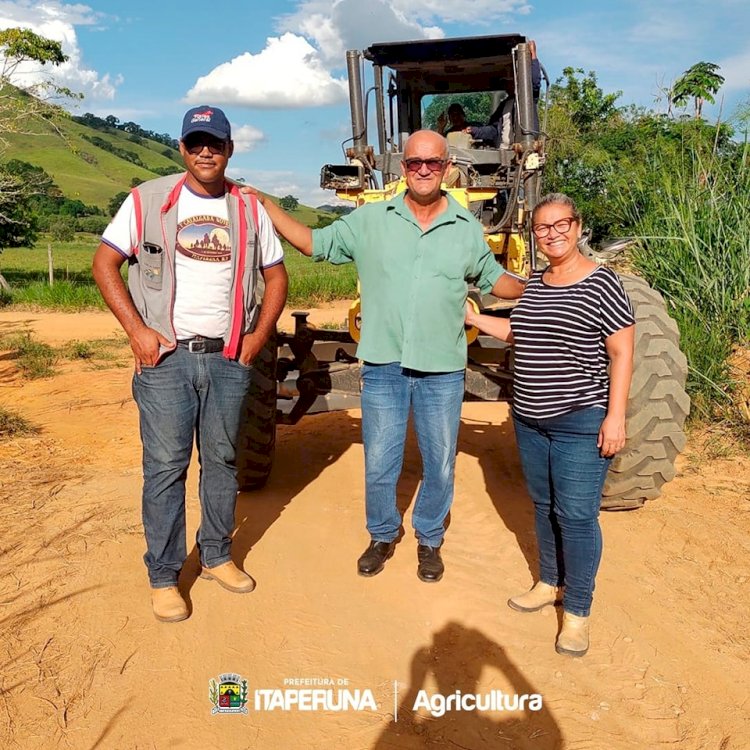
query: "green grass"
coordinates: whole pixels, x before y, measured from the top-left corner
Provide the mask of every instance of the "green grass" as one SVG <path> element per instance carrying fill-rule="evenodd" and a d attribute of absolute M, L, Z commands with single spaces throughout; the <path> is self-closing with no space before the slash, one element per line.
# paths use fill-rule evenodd
<path fill-rule="evenodd" d="M 100 238 L 90 235 L 79 234 L 73 242 L 53 242 L 53 263 L 55 284 L 50 288 L 48 281 L 47 241 L 43 239 L 33 248 L 14 248 L 4 250 L 0 256 L 0 271 L 12 288 L 10 299 L 4 297 L 4 304 L 26 305 L 65 310 L 78 310 L 88 308 L 106 308 L 91 275 L 91 262 Z"/>
<path fill-rule="evenodd" d="M 127 344 L 127 339 L 124 335 L 107 339 L 99 339 L 87 341 L 73 340 L 67 343 L 59 349 L 60 355 L 67 359 L 74 360 L 81 360 L 105 366 L 103 363 L 110 362 L 116 359 L 117 355 L 113 350 L 121 347 Z"/>
<path fill-rule="evenodd" d="M 646 166 L 641 179 L 633 181 L 622 202 L 624 211 L 641 240 L 632 252 L 632 261 L 637 271 L 662 293 L 681 331 L 681 348 L 687 357 L 689 369 L 688 391 L 693 399 L 693 415 L 706 420 L 721 418 L 738 419 L 734 395 L 737 385 L 732 379 L 728 361 L 734 345 L 750 345 L 750 253 L 747 246 L 750 233 L 750 165 L 716 157 L 700 158 L 691 154 L 665 164 L 659 156 Z"/>
<path fill-rule="evenodd" d="M 53 243 L 54 286 L 50 287 L 48 281 L 46 240 L 41 240 L 35 248 L 16 248 L 4 250 L 0 256 L 0 270 L 12 288 L 11 298 L 0 298 L 0 305 L 15 304 L 65 310 L 78 310 L 88 308 L 107 309 L 91 277 L 91 262 L 99 240 L 97 236 L 79 234 L 73 242 Z M 286 264 L 290 278 L 288 305 L 310 306 L 337 299 L 350 299 L 356 297 L 356 270 L 352 264 L 337 267 L 327 263 L 315 263 L 284 243 Z"/>
<path fill-rule="evenodd" d="M 0 348 L 14 353 L 17 367 L 22 372 L 23 376 L 29 379 L 34 379 L 53 376 L 56 372 L 55 366 L 58 360 L 58 354 L 53 347 L 45 343 L 34 340 L 30 334 L 18 334 L 0 338 Z"/>
<path fill-rule="evenodd" d="M 137 177 L 144 180 L 156 177 L 155 168 L 175 165 L 174 161 L 160 153 L 166 146 L 146 140 L 142 145 L 128 141 L 128 134 L 114 130 L 110 132 L 91 129 L 64 117 L 56 123 L 64 137 L 56 133 L 50 125 L 37 123 L 32 126 L 35 132 L 28 134 L 7 134 L 9 148 L 5 151 L 4 158 L 18 158 L 41 167 L 51 175 L 66 197 L 105 208 L 112 196 L 129 188 L 132 178 Z M 100 137 L 118 147 L 135 153 L 148 168 L 143 168 L 98 147 L 83 138 L 83 134 Z"/>
<path fill-rule="evenodd" d="M 19 436 L 38 433 L 39 429 L 23 417 L 16 412 L 0 405 L 0 440 L 8 439 Z"/>
<path fill-rule="evenodd" d="M 0 351 L 10 352 L 17 367 L 26 378 L 31 379 L 49 377 L 56 374 L 56 366 L 60 358 L 89 362 L 96 370 L 108 366 L 119 366 L 114 362 L 119 356 L 114 350 L 120 348 L 127 342 L 124 337 L 117 337 L 87 341 L 73 340 L 56 349 L 45 343 L 35 340 L 30 333 L 0 335 Z"/>
<path fill-rule="evenodd" d="M 324 262 L 318 263 L 302 255 L 284 242 L 285 262 L 289 276 L 289 291 L 287 304 L 295 306 L 314 305 L 338 299 L 354 299 L 357 295 L 357 280 L 356 269 L 353 264 L 337 266 Z"/>

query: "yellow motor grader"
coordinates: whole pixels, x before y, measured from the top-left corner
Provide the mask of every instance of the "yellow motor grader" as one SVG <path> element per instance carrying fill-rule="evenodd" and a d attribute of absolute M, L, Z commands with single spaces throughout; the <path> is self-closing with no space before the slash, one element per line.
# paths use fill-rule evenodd
<path fill-rule="evenodd" d="M 545 112 L 538 112 L 539 78 L 548 76 L 533 58 L 531 43 L 521 34 L 374 44 L 363 51 L 351 50 L 346 53 L 352 133 L 343 163 L 323 165 L 320 185 L 358 206 L 368 202 L 388 200 L 406 188 L 400 167 L 408 135 L 435 123 L 426 121 L 429 105 L 474 96 L 484 97 L 497 124 L 497 141 L 475 141 L 462 129 L 447 134 L 451 164 L 442 187 L 481 221 L 488 244 L 505 270 L 526 276 L 536 267 L 536 254 L 530 226 L 531 212 L 539 198 L 545 158 Z M 628 447 L 613 463 L 602 506 L 614 508 L 636 507 L 659 493 L 660 485 L 672 478 L 674 458 L 684 445 L 683 424 L 690 404 L 684 391 L 686 368 L 676 329 L 659 295 L 635 278 L 624 279 L 637 310 L 637 351 Z M 359 304 L 352 304 L 346 331 L 319 330 L 307 324 L 305 313 L 296 313 L 295 333 L 281 334 L 259 355 L 238 464 L 241 488 L 262 487 L 272 467 L 276 422 L 293 424 L 309 411 L 319 397 L 335 393 L 359 394 L 360 380 L 356 350 L 360 326 Z M 469 330 L 465 396 L 471 400 L 503 400 L 512 398 L 512 348 Z M 513 303 L 468 290 L 473 303 L 490 314 L 507 315 Z M 292 408 L 277 410 L 277 384 L 286 382 L 294 375 Z"/>

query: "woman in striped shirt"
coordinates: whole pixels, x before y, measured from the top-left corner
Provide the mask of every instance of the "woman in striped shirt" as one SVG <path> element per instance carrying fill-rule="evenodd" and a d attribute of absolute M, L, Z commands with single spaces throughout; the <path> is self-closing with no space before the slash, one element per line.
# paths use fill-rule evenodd
<path fill-rule="evenodd" d="M 515 346 L 513 417 L 519 454 L 528 489 L 534 505 L 541 577 L 531 590 L 508 600 L 510 608 L 530 613 L 559 602 L 562 587 L 563 623 L 556 645 L 557 652 L 581 657 L 589 648 L 588 620 L 602 545 L 598 516 L 602 489 L 611 458 L 625 446 L 625 415 L 633 361 L 634 319 L 631 304 L 616 273 L 584 257 L 576 246 L 581 234 L 581 217 L 571 198 L 559 193 L 546 195 L 533 210 L 532 227 L 538 246 L 549 262 L 547 268 L 534 272 L 509 320 L 467 311 L 466 323 Z"/>

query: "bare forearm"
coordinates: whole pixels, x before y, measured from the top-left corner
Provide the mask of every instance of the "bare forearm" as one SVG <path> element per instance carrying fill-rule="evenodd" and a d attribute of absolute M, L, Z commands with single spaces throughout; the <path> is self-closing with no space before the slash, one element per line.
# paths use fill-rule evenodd
<path fill-rule="evenodd" d="M 259 194 L 259 199 L 267 212 L 277 232 L 294 247 L 306 256 L 311 256 L 313 247 L 312 230 L 292 217 L 273 201 Z"/>
<path fill-rule="evenodd" d="M 95 255 L 92 267 L 92 274 L 104 300 L 121 325 L 128 336 L 132 337 L 134 333 L 146 326 L 134 305 L 120 273 L 120 265 L 108 254 L 116 252 L 105 246 L 103 251 L 101 245 Z"/>
<path fill-rule="evenodd" d="M 631 325 L 612 334 L 604 341 L 610 361 L 610 390 L 608 404 L 608 414 L 624 420 L 626 412 L 633 367 L 635 326 Z"/>
<path fill-rule="evenodd" d="M 632 356 L 625 352 L 621 352 L 610 357 L 610 383 L 608 405 L 608 414 L 620 418 L 625 418 L 632 373 Z"/>
<path fill-rule="evenodd" d="M 494 285 L 491 291 L 494 296 L 506 299 L 516 299 L 521 296 L 525 288 L 526 280 L 514 274 L 506 272 L 501 275 Z"/>
<path fill-rule="evenodd" d="M 272 334 L 286 302 L 288 286 L 288 278 L 286 270 L 283 265 L 274 267 L 275 274 L 266 276 L 266 285 L 261 310 L 255 332 L 265 342 Z"/>
<path fill-rule="evenodd" d="M 473 313 L 466 316 L 466 323 L 476 327 L 482 332 L 508 343 L 513 343 L 513 338 L 510 326 L 510 322 L 507 318 L 503 318 L 487 315 Z"/>

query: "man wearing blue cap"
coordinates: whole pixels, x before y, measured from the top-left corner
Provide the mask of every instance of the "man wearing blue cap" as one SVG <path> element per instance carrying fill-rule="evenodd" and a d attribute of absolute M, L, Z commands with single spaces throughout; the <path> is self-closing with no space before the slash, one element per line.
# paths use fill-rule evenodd
<path fill-rule="evenodd" d="M 180 148 L 187 172 L 151 180 L 133 189 L 105 231 L 93 261 L 93 273 L 103 297 L 129 337 L 135 360 L 133 395 L 139 409 L 144 478 L 142 508 L 147 550 L 144 559 L 148 570 L 154 615 L 161 621 L 174 622 L 188 618 L 188 608 L 176 585 L 186 557 L 185 524 L 185 480 L 195 439 L 201 466 L 199 492 L 202 516 L 196 539 L 204 576 L 237 593 L 252 592 L 256 582 L 232 562 L 230 553 L 237 489 L 235 457 L 241 416 L 251 377 L 253 360 L 265 345 L 285 304 L 288 283 L 281 246 L 263 207 L 224 178 L 233 149 L 230 125 L 224 113 L 216 107 L 201 106 L 190 109 L 184 116 Z M 119 269 L 128 261 L 127 289 Z M 262 307 L 259 298 L 259 274 L 265 286 Z"/>

